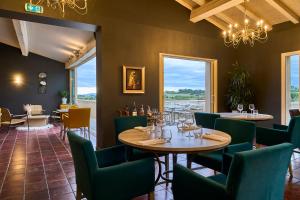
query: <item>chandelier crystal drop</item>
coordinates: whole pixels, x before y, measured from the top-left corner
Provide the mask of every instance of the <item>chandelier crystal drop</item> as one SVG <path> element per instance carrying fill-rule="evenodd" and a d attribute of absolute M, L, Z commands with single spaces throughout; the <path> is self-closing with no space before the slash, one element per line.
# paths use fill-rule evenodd
<path fill-rule="evenodd" d="M 232 46 L 235 48 L 237 48 L 241 41 L 246 45 L 249 44 L 252 48 L 254 45 L 255 41 L 261 42 L 265 42 L 268 38 L 268 35 L 269 27 L 262 19 L 260 20 L 255 24 L 250 24 L 250 20 L 247 18 L 246 11 L 246 5 L 245 7 L 244 18 L 244 22 L 241 26 L 237 23 L 229 25 L 228 30 L 223 32 L 224 42 L 225 46 L 229 47 Z"/>
<path fill-rule="evenodd" d="M 30 4 L 37 5 L 41 5 L 45 4 L 53 9 L 59 9 L 64 17 L 65 13 L 65 8 L 68 7 L 71 9 L 72 9 L 79 14 L 83 15 L 87 14 L 88 11 L 87 6 L 87 0 L 30 0 Z"/>

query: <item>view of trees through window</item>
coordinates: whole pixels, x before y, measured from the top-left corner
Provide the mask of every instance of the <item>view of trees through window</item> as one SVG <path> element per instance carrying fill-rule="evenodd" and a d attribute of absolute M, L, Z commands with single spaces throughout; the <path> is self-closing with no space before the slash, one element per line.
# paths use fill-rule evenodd
<path fill-rule="evenodd" d="M 291 103 L 290 108 L 299 108 L 299 55 L 295 55 L 290 57 L 290 99 Z"/>
<path fill-rule="evenodd" d="M 204 111 L 206 102 L 206 83 L 205 85 L 206 77 L 206 67 L 208 63 L 204 61 L 198 60 L 194 60 L 184 59 L 169 57 L 165 57 L 164 60 L 164 105 L 166 110 L 171 109 L 171 108 L 181 110 L 181 109 L 198 110 Z"/>

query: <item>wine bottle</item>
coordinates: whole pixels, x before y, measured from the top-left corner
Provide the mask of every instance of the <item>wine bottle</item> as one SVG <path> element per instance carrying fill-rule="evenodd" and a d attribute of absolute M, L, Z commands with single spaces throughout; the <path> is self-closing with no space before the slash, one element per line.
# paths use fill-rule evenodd
<path fill-rule="evenodd" d="M 133 102 L 133 105 L 132 116 L 137 116 L 137 110 L 135 102 Z"/>
<path fill-rule="evenodd" d="M 145 112 L 144 110 L 144 106 L 142 104 L 141 107 L 139 111 L 139 115 L 142 116 L 144 116 Z"/>

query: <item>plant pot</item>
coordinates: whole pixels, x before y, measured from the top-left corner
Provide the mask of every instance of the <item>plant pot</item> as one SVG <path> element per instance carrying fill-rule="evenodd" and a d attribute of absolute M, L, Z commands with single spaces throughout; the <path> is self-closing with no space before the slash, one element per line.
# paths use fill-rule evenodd
<path fill-rule="evenodd" d="M 67 98 L 63 97 L 62 100 L 62 104 L 67 104 Z"/>

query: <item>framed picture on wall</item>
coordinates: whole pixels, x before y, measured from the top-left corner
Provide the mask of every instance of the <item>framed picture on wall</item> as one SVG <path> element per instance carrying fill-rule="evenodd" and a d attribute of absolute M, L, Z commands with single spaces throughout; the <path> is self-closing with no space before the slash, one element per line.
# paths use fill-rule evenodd
<path fill-rule="evenodd" d="M 137 67 L 127 66 L 123 66 L 123 93 L 128 94 L 144 94 L 145 92 L 145 67 Z"/>

